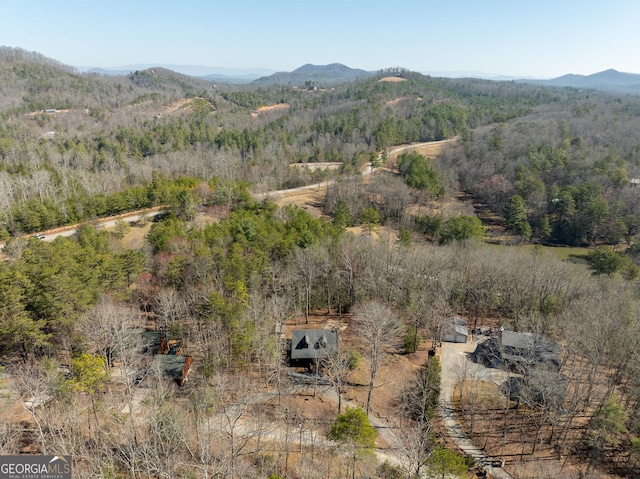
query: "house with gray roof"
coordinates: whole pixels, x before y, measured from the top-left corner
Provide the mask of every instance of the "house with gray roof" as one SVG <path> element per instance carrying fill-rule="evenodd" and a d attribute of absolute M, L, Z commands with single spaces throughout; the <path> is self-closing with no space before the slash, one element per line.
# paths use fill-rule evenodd
<path fill-rule="evenodd" d="M 172 339 L 167 331 L 141 331 L 144 341 L 144 352 L 152 354 L 153 358 L 151 365 L 143 370 L 139 372 L 136 382 L 140 385 L 148 387 L 153 386 L 153 380 L 163 377 L 172 380 L 180 386 L 184 385 L 187 379 L 192 363 L 192 357 L 185 354 L 180 340 Z"/>
<path fill-rule="evenodd" d="M 561 362 L 560 347 L 558 343 L 549 338 L 539 334 L 527 332 L 518 332 L 503 330 L 499 335 L 479 344 L 473 355 L 475 360 L 489 367 L 500 368 L 506 368 L 517 371 L 530 369 L 532 367 L 542 368 L 550 370 L 559 370 Z"/>
<path fill-rule="evenodd" d="M 292 330 L 291 353 L 291 360 L 309 360 L 322 359 L 338 349 L 338 334 L 336 330 L 322 329 L 305 329 L 301 330 Z"/>

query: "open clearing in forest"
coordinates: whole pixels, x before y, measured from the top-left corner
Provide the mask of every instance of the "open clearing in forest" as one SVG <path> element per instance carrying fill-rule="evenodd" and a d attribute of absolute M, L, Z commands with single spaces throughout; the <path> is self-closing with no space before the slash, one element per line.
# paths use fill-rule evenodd
<path fill-rule="evenodd" d="M 387 76 L 389 77 L 384 77 L 379 80 L 379 82 L 401 82 L 408 81 L 404 78 L 395 76 Z"/>
<path fill-rule="evenodd" d="M 286 103 L 281 103 L 279 104 L 259 107 L 259 108 L 251 112 L 252 117 L 256 118 L 262 114 L 272 111 L 283 110 L 287 110 L 290 108 L 290 104 Z"/>
<path fill-rule="evenodd" d="M 302 208 L 315 217 L 319 217 L 326 216 L 323 211 L 327 186 L 318 184 L 317 188 L 304 190 L 294 190 L 290 193 L 283 193 L 274 199 L 275 203 L 281 207 L 291 204 L 295 204 Z M 450 144 L 450 140 L 436 142 L 422 143 L 393 147 L 389 149 L 389 163 L 394 164 L 399 153 L 407 151 L 416 151 L 427 157 L 435 157 L 440 154 L 442 150 Z M 441 214 L 445 214 L 456 215 L 462 212 L 467 212 L 464 214 L 473 214 L 473 209 L 469 207 L 469 201 L 457 195 L 448 198 L 443 201 L 431 202 L 431 211 L 441 211 Z M 312 169 L 314 164 L 311 163 L 307 165 Z M 418 207 L 410 206 L 410 210 Z"/>

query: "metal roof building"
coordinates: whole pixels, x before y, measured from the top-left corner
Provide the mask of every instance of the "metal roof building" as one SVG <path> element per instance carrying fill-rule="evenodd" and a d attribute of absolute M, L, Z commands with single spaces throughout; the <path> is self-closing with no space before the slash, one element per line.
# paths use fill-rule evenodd
<path fill-rule="evenodd" d="M 527 370 L 532 366 L 559 371 L 561 360 L 560 345 L 551 339 L 536 333 L 508 331 L 504 329 L 499 335 L 479 344 L 474 353 L 475 360 L 491 367 L 502 367 L 506 366 L 519 371 L 523 369 Z"/>
<path fill-rule="evenodd" d="M 462 343 L 466 343 L 468 338 L 468 330 L 466 321 L 459 316 L 454 316 L 449 318 L 445 324 L 443 329 L 442 340 L 446 342 Z"/>
<path fill-rule="evenodd" d="M 307 359 L 317 359 L 325 357 L 332 352 L 337 350 L 338 336 L 336 330 L 322 329 L 308 329 L 304 330 L 292 330 L 291 357 L 292 360 Z"/>

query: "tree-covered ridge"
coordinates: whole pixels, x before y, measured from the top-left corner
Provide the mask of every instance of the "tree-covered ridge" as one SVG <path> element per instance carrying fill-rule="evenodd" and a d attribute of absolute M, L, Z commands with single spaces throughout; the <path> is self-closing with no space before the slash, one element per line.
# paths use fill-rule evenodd
<path fill-rule="evenodd" d="M 393 144 L 439 139 L 461 134 L 496 117 L 510 118 L 528 111 L 531 107 L 551 100 L 538 89 L 512 86 L 528 98 L 516 106 L 513 91 L 504 91 L 489 84 L 436 79 L 406 72 L 407 81 L 398 83 L 380 82 L 378 77 L 312 92 L 282 87 L 235 87 L 211 84 L 161 69 L 135 72 L 126 77 L 104 77 L 97 75 L 81 75 L 53 61 L 10 49 L 5 51 L 7 68 L 2 70 L 0 84 L 12 103 L 0 105 L 0 114 L 6 121 L 0 123 L 0 203 L 5 211 L 26 206 L 26 199 L 36 198 L 47 209 L 77 195 L 113 194 L 134 187 L 146 187 L 154 170 L 161 170 L 171 175 L 236 178 L 262 183 L 261 189 L 297 186 L 313 179 L 289 168 L 288 163 L 316 161 L 340 161 L 351 164 Z M 288 110 L 254 116 L 249 115 L 258 106 L 288 103 Z M 173 108 L 177 102 L 187 102 L 188 107 Z M 12 231 L 23 226 L 10 224 Z"/>
<path fill-rule="evenodd" d="M 389 146 L 461 136 L 465 148 L 429 168 L 446 180 L 445 190 L 459 185 L 485 202 L 505 220 L 511 231 L 526 238 L 565 244 L 629 243 L 638 230 L 635 196 L 628 186 L 638 175 L 638 144 L 633 142 L 633 125 L 639 108 L 634 97 L 618 98 L 569 90 L 554 90 L 514 83 L 432 78 L 406 71 L 391 72 L 405 81 L 386 82 L 382 76 L 311 92 L 279 86 L 265 87 L 216 86 L 162 69 L 134 73 L 125 78 L 80 75 L 52 60 L 5 48 L 2 85 L 11 98 L 21 98 L 20 107 L 4 105 L 3 114 L 7 121 L 0 124 L 0 198 L 6 231 L 26 232 L 148 204 L 136 193 L 136 199 L 109 200 L 149 186 L 155 170 L 162 170 L 172 177 L 182 175 L 207 180 L 213 176 L 246 180 L 263 190 L 298 186 L 319 178 L 302 170 L 289 168 L 289 163 L 329 161 L 343 162 L 345 172 L 364 163 Z M 55 92 L 56 98 L 72 97 L 73 104 L 40 104 L 37 109 L 28 100 Z M 286 103 L 290 108 L 251 116 L 255 107 Z M 71 109 L 49 113 L 39 111 L 50 107 Z M 415 175 L 409 174 L 409 184 L 415 187 Z M 379 209 L 383 223 L 388 214 Z M 102 207 L 104 201 L 119 204 Z"/>
<path fill-rule="evenodd" d="M 459 178 L 463 189 L 476 195 L 498 214 L 504 214 L 510 229 L 526 237 L 531 234 L 540 240 L 564 244 L 585 245 L 604 243 L 615 245 L 624 240 L 629 247 L 631 238 L 638 232 L 638 190 L 631 180 L 640 176 L 640 164 L 638 160 L 638 142 L 633 133 L 637 123 L 638 98 L 613 99 L 604 97 L 598 104 L 587 98 L 577 105 L 574 101 L 567 104 L 560 116 L 551 116 L 555 109 L 546 108 L 533 115 L 476 133 L 465 140 L 464 145 L 445 160 L 444 168 L 453 168 Z"/>
<path fill-rule="evenodd" d="M 28 113 L 49 109 L 84 108 L 99 108 L 120 107 L 129 104 L 142 95 L 154 93 L 164 100 L 194 95 L 207 90 L 211 86 L 208 82 L 162 69 L 135 72 L 128 76 L 106 76 L 95 74 L 80 74 L 70 67 L 36 53 L 0 46 L 0 84 L 6 94 L 2 96 L 0 107 L 3 116 Z"/>

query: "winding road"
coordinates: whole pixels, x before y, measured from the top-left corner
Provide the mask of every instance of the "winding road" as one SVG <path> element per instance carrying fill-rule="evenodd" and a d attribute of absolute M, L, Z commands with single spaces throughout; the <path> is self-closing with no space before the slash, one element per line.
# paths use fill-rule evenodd
<path fill-rule="evenodd" d="M 301 194 L 326 188 L 335 182 L 335 180 L 329 180 L 323 182 L 291 189 L 276 190 L 263 193 L 253 193 L 255 200 L 274 199 Z M 133 222 L 138 221 L 143 215 L 150 217 L 160 214 L 163 207 L 156 207 L 146 210 L 136 211 L 112 217 L 105 218 L 98 220 L 98 226 L 102 228 L 109 228 L 115 226 L 118 220 L 122 220 L 128 222 Z M 388 157 L 392 157 L 403 151 L 419 149 L 429 147 L 437 147 L 446 144 L 456 142 L 457 138 L 430 142 L 424 142 L 398 146 L 390 148 L 387 153 Z M 79 225 L 71 225 L 37 233 L 26 235 L 27 238 L 32 237 L 36 237 L 45 241 L 52 241 L 59 236 L 74 236 L 76 229 Z M 374 169 L 369 163 L 362 171 L 362 176 L 367 176 L 372 174 Z M 0 249 L 4 248 L 4 242 L 0 242 Z"/>
<path fill-rule="evenodd" d="M 323 182 L 290 189 L 276 190 L 263 193 L 257 193 L 253 195 L 255 199 L 260 200 L 269 199 L 273 200 L 287 196 L 296 196 L 294 195 L 320 190 L 334 184 L 336 180 L 328 180 Z M 390 158 L 404 151 L 411 150 L 416 150 L 427 147 L 437 147 L 456 142 L 457 138 L 450 139 L 431 142 L 424 142 L 398 146 L 390 148 L 387 153 Z M 362 171 L 362 175 L 367 176 L 373 174 L 374 168 L 369 162 Z"/>

